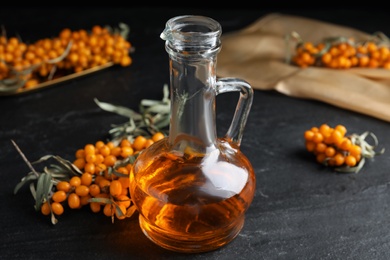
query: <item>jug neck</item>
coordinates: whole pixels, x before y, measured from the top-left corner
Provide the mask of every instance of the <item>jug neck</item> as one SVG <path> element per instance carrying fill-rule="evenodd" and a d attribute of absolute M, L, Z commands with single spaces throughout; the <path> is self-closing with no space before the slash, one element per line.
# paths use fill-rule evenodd
<path fill-rule="evenodd" d="M 162 39 L 166 40 L 165 48 L 169 55 L 170 85 L 171 107 L 171 114 L 169 138 L 170 143 L 177 149 L 181 150 L 190 148 L 194 151 L 204 153 L 216 146 L 216 115 L 215 111 L 216 85 L 216 57 L 221 45 L 220 42 L 221 28 L 218 22 L 210 18 L 199 16 L 181 16 L 169 20 L 164 31 L 161 35 Z"/>

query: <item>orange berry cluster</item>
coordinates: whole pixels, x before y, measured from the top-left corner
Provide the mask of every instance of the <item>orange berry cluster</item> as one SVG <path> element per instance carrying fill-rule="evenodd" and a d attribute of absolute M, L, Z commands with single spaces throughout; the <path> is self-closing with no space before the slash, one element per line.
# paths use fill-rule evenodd
<path fill-rule="evenodd" d="M 41 206 L 41 214 L 46 215 L 54 214 L 58 216 L 63 214 L 66 204 L 71 209 L 78 209 L 88 204 L 92 212 L 97 213 L 103 210 L 103 214 L 112 218 L 123 219 L 131 216 L 135 209 L 132 205 L 129 192 L 129 176 L 132 165 L 131 163 L 119 163 L 130 156 L 135 155 L 155 142 L 165 137 L 164 133 L 158 132 L 148 138 L 141 135 L 136 137 L 132 142 L 127 139 L 123 139 L 117 146 L 112 141 L 108 142 L 98 141 L 94 144 L 86 144 L 83 148 L 76 150 L 75 155 L 76 159 L 72 163 L 83 173 L 72 177 L 68 180 L 62 180 L 57 183 L 53 192 L 49 198 L 49 201 L 45 201 Z"/>
<path fill-rule="evenodd" d="M 14 72 L 19 72 L 18 76 L 22 76 L 26 82 L 23 87 L 27 88 L 31 88 L 42 82 L 46 81 L 54 70 L 62 73 L 57 73 L 57 75 L 69 74 L 82 71 L 93 67 L 103 65 L 109 62 L 123 66 L 129 66 L 132 62 L 130 55 L 131 43 L 124 38 L 121 34 L 112 32 L 106 28 L 96 25 L 89 32 L 83 29 L 73 31 L 68 28 L 63 29 L 57 37 L 41 39 L 31 44 L 27 44 L 15 37 L 0 36 L 0 80 L 15 77 Z"/>
<path fill-rule="evenodd" d="M 314 127 L 304 132 L 305 145 L 307 150 L 316 156 L 316 161 L 324 165 L 336 167 L 346 166 L 353 167 L 358 164 L 362 157 L 362 150 L 360 146 L 352 142 L 350 137 L 346 136 L 347 130 L 345 126 L 339 125 L 333 128 L 326 124 L 323 124 L 319 127 Z"/>
<path fill-rule="evenodd" d="M 292 63 L 303 68 L 310 66 L 315 66 L 336 69 L 346 69 L 355 67 L 366 68 L 379 68 L 390 69 L 390 49 L 388 45 L 385 45 L 371 41 L 359 44 L 355 44 L 353 40 L 330 43 L 321 42 L 315 45 L 311 42 L 307 42 L 297 45 L 295 52 L 292 58 Z"/>

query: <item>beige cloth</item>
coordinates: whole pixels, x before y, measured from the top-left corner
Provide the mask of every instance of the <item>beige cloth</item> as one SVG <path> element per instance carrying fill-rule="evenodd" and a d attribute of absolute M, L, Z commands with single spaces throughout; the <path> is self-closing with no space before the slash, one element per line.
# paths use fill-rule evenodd
<path fill-rule="evenodd" d="M 344 69 L 332 69 L 316 67 L 301 68 L 286 63 L 287 48 L 285 36 L 294 31 L 298 33 L 304 41 L 310 41 L 317 44 L 327 37 L 352 37 L 357 41 L 369 39 L 372 35 L 350 28 L 306 18 L 275 13 L 271 13 L 259 19 L 247 27 L 241 30 L 223 34 L 222 38 L 222 49 L 218 56 L 217 71 L 218 77 L 237 77 L 247 81 L 254 89 L 265 90 L 273 89 L 281 93 L 294 97 L 319 100 L 339 107 L 375 117 L 390 122 L 390 70 L 384 69 L 358 68 Z M 296 43 L 291 42 L 289 47 L 293 49 Z"/>

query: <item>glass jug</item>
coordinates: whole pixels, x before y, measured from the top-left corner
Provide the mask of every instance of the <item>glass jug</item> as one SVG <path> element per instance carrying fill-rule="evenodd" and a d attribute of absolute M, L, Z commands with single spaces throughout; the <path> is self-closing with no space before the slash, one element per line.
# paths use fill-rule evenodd
<path fill-rule="evenodd" d="M 253 99 L 253 90 L 247 82 L 236 78 L 216 78 L 216 58 L 221 46 L 221 25 L 210 17 L 187 15 L 172 18 L 167 23 L 161 37 L 165 42 L 165 48 L 169 55 L 171 115 L 168 136 L 143 151 L 134 162 L 130 176 L 130 188 L 131 198 L 138 210 L 141 229 L 148 238 L 161 247 L 178 252 L 194 253 L 214 250 L 230 242 L 239 234 L 244 224 L 245 213 L 253 200 L 255 189 L 255 176 L 251 163 L 239 149 L 244 129 Z M 216 124 L 216 95 L 234 91 L 241 92 L 230 127 L 224 137 L 217 137 Z"/>

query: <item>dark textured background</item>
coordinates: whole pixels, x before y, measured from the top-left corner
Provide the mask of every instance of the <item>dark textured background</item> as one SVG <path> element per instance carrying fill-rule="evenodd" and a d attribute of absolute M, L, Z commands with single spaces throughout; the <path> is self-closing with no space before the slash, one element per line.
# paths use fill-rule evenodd
<path fill-rule="evenodd" d="M 350 133 L 362 133 L 368 129 L 376 134 L 382 147 L 390 147 L 390 123 L 315 101 L 296 99 L 273 92 L 255 91 L 254 101 L 242 142 L 242 150 L 252 162 L 257 178 L 257 189 L 253 203 L 247 213 L 244 229 L 232 243 L 218 250 L 204 254 L 186 255 L 169 252 L 154 245 L 140 231 L 136 217 L 113 223 L 102 214 L 93 214 L 88 209 L 68 210 L 60 217 L 58 225 L 51 225 L 50 220 L 34 210 L 34 201 L 27 187 L 14 196 L 13 188 L 29 170 L 11 143 L 11 138 L 19 145 L 29 160 L 33 161 L 46 154 L 55 154 L 72 161 L 76 149 L 105 137 L 112 124 L 124 122 L 124 118 L 101 110 L 92 98 L 136 109 L 142 98 L 162 99 L 162 85 L 168 82 L 168 56 L 159 37 L 169 17 L 185 14 L 199 14 L 212 17 L 221 23 L 224 32 L 241 29 L 267 13 L 276 12 L 300 15 L 356 28 L 369 33 L 380 31 L 390 35 L 388 10 L 362 7 L 322 7 L 308 9 L 301 6 L 279 4 L 244 7 L 237 4 L 220 8 L 186 7 L 169 6 L 165 7 L 86 7 L 28 8 L 0 7 L 0 23 L 10 36 L 18 34 L 26 41 L 55 36 L 62 28 L 89 29 L 95 24 L 116 26 L 121 22 L 128 24 L 131 30 L 129 40 L 135 48 L 132 65 L 126 68 L 114 67 L 33 93 L 15 96 L 0 97 L 0 175 L 2 180 L 0 206 L 1 229 L 0 234 L 0 259 L 258 259 L 390 259 L 390 227 L 389 152 L 368 161 L 364 168 L 357 174 L 337 174 L 316 164 L 312 156 L 304 150 L 303 132 L 311 126 L 344 124 Z M 236 102 L 236 96 L 225 94 L 217 98 L 218 133 L 226 133 Z"/>

